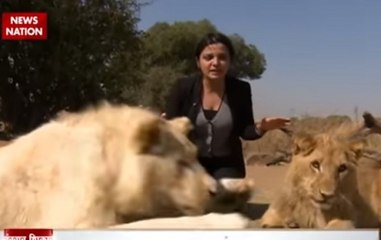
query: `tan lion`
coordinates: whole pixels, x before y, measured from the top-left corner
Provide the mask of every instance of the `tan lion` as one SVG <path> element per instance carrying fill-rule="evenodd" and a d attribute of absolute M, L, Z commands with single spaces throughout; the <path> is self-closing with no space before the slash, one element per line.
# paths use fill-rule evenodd
<path fill-rule="evenodd" d="M 127 106 L 104 104 L 77 114 L 64 113 L 56 119 L 23 136 L 19 137 L 10 144 L 0 148 L 0 228 L 16 227 L 61 228 L 92 228 L 107 227 L 151 218 L 187 216 L 194 216 L 198 219 L 202 218 L 218 186 L 215 180 L 210 177 L 196 160 L 196 149 L 186 136 L 191 127 L 189 120 L 181 118 L 168 121 L 147 110 Z M 225 215 L 241 228 L 247 225 L 247 219 L 233 214 Z M 217 227 L 221 220 L 214 218 L 209 225 Z M 203 219 L 209 220 L 211 215 L 205 215 Z"/>
<path fill-rule="evenodd" d="M 381 165 L 367 163 L 377 161 L 368 158 L 373 157 L 365 148 L 366 144 L 365 135 L 361 135 L 359 130 L 351 131 L 353 126 L 344 125 L 340 128 L 324 133 L 313 135 L 307 134 L 296 136 L 294 140 L 292 158 L 282 191 L 273 201 L 261 219 L 261 226 L 267 228 L 271 227 L 290 228 L 296 227 L 305 228 L 372 228 L 380 226 L 381 214 Z"/>

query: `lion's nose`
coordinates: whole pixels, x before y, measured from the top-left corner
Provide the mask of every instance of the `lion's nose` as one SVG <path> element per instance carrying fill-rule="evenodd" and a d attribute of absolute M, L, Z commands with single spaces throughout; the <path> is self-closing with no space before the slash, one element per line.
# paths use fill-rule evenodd
<path fill-rule="evenodd" d="M 209 188 L 209 194 L 212 196 L 216 196 L 217 194 L 217 187 L 213 187 L 215 188 Z"/>
<path fill-rule="evenodd" d="M 209 193 L 211 196 L 215 196 L 218 192 L 219 191 L 218 182 L 213 178 L 208 175 L 206 175 L 204 179 L 206 181 L 206 185 Z"/>
<path fill-rule="evenodd" d="M 328 200 L 334 197 L 335 193 L 333 191 L 329 191 L 328 193 L 328 191 L 324 191 L 320 190 L 320 194 L 324 200 Z"/>

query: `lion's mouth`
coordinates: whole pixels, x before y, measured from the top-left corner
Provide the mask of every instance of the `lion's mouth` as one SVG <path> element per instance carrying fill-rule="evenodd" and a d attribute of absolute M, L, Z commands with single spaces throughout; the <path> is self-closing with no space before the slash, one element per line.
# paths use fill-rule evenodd
<path fill-rule="evenodd" d="M 326 209 L 331 207 L 332 206 L 332 202 L 331 200 L 321 199 L 312 198 L 312 201 L 315 206 L 321 208 Z"/>

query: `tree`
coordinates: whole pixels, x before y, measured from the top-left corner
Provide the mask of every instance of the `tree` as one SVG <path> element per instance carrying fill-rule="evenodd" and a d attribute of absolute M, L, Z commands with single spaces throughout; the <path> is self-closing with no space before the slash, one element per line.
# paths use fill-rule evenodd
<path fill-rule="evenodd" d="M 58 111 L 64 109 L 74 111 L 103 99 L 133 103 L 137 101 L 136 90 L 140 85 L 138 69 L 140 65 L 141 34 L 137 29 L 136 24 L 138 20 L 136 16 L 142 4 L 134 0 L 32 0 L 1 0 L 0 5 L 1 12 L 8 11 L 42 11 L 48 13 L 48 41 L 3 41 L 0 47 L 0 95 L 2 103 L 1 119 L 11 123 L 16 134 L 28 131 L 46 121 Z"/>
<path fill-rule="evenodd" d="M 241 78 L 245 78 L 251 80 L 256 79 L 260 79 L 262 75 L 266 69 L 266 62 L 264 54 L 257 49 L 255 45 L 251 44 L 246 44 L 245 40 L 240 36 L 235 34 L 230 37 L 233 43 L 236 53 L 236 58 L 234 62 L 233 61 L 232 72 L 233 74 Z"/>
<path fill-rule="evenodd" d="M 194 52 L 195 43 L 206 33 L 216 31 L 216 28 L 207 20 L 203 20 L 198 22 L 187 21 L 183 22 L 176 22 L 172 25 L 160 22 L 155 24 L 149 29 L 147 31 L 144 36 L 145 64 L 148 66 L 175 66 L 181 73 L 186 74 L 192 73 L 195 69 Z"/>
<path fill-rule="evenodd" d="M 219 30 L 208 20 L 203 20 L 199 21 L 191 21 L 177 22 L 170 24 L 163 22 L 158 22 L 146 31 L 143 38 L 144 48 L 144 68 L 146 73 L 143 77 L 145 81 L 144 86 L 145 86 L 141 101 L 144 104 L 162 110 L 163 108 L 165 96 L 173 83 L 179 76 L 188 75 L 195 72 L 196 68 L 194 51 L 195 45 L 203 35 L 209 32 L 215 32 Z M 237 34 L 230 36 L 237 54 L 234 62 L 232 65 L 232 73 L 238 77 L 252 80 L 259 79 L 265 70 L 266 63 L 264 55 L 252 44 L 246 44 L 243 38 Z"/>

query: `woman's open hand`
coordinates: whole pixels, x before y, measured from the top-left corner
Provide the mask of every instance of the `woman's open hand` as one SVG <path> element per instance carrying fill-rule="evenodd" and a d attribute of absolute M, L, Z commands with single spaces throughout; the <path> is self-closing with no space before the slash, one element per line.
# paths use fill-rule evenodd
<path fill-rule="evenodd" d="M 277 117 L 266 117 L 262 119 L 258 127 L 262 132 L 265 132 L 270 130 L 282 128 L 290 125 L 290 120 L 289 118 Z"/>

